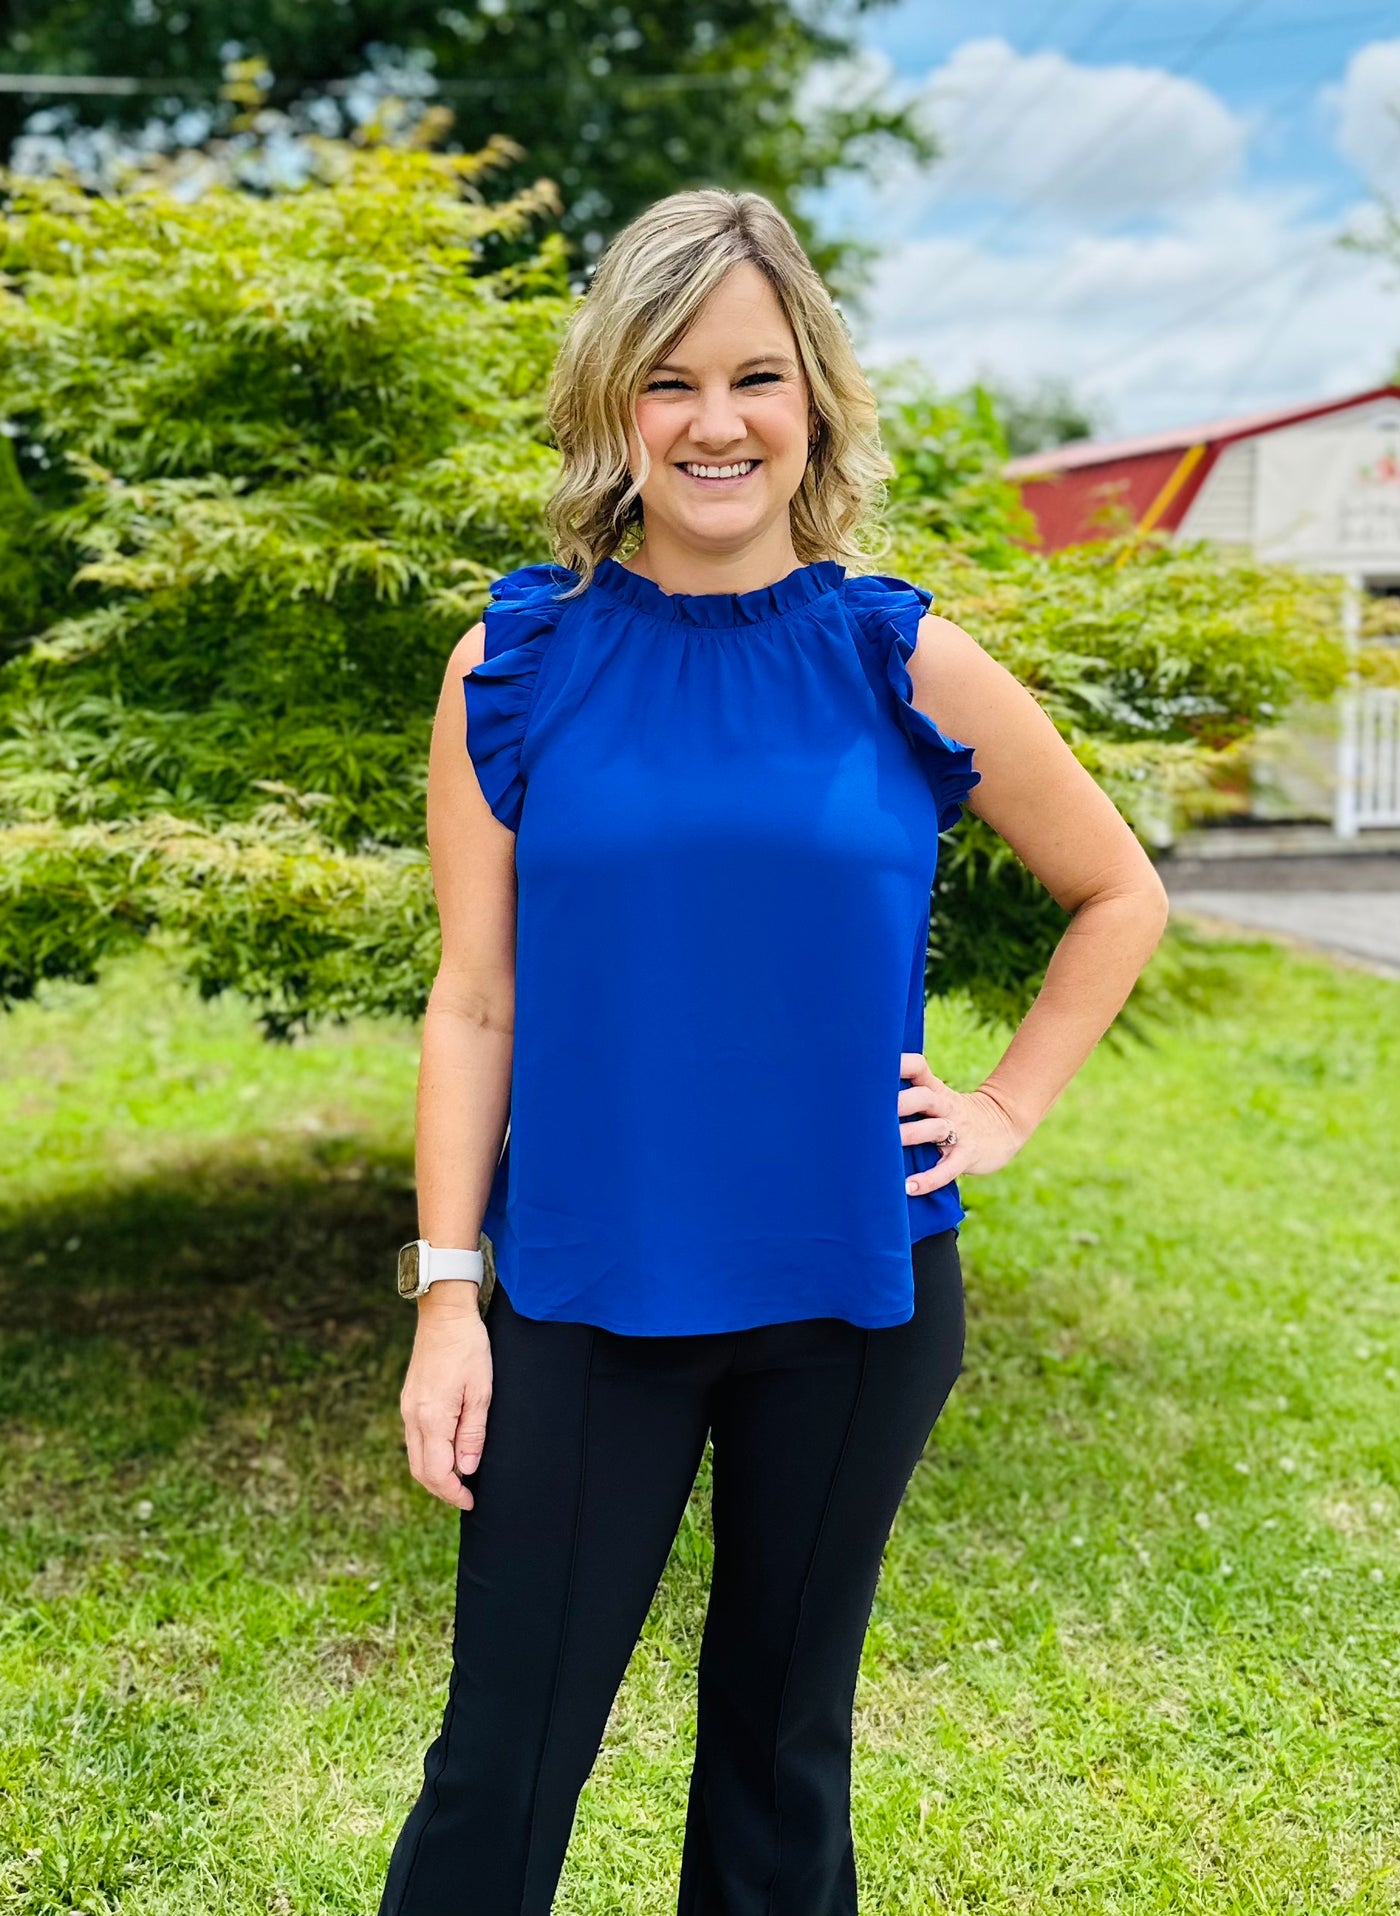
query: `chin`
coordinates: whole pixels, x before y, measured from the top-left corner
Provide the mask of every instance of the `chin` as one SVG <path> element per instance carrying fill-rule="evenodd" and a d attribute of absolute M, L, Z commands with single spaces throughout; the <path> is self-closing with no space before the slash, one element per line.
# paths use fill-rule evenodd
<path fill-rule="evenodd" d="M 761 519 L 740 521 L 726 516 L 721 522 L 713 515 L 708 515 L 687 525 L 685 530 L 699 544 L 704 544 L 707 539 L 723 541 L 717 549 L 728 553 L 738 544 L 746 543 L 751 537 L 756 537 L 763 529 L 765 522 Z"/>

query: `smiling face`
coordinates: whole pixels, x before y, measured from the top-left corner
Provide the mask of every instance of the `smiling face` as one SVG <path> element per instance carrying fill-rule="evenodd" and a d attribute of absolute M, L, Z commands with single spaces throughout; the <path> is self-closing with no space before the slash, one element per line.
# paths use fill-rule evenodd
<path fill-rule="evenodd" d="M 640 493 L 648 546 L 669 555 L 739 555 L 760 547 L 778 554 L 791 547 L 788 507 L 804 476 L 813 426 L 808 388 L 790 326 L 767 275 L 747 260 L 733 267 L 708 297 L 686 333 L 643 378 L 636 402 L 637 424 L 652 466 Z M 641 470 L 634 435 L 628 446 L 633 477 Z"/>

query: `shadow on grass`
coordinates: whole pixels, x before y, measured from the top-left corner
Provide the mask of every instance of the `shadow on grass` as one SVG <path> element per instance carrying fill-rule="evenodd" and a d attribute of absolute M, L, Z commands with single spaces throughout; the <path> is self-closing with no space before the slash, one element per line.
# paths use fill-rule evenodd
<path fill-rule="evenodd" d="M 393 1293 L 393 1252 L 417 1230 L 410 1164 L 399 1156 L 376 1156 L 339 1141 L 307 1147 L 298 1163 L 281 1154 L 275 1167 L 228 1151 L 130 1180 L 13 1208 L 0 1224 L 0 1298 L 6 1358 L 0 1377 L 0 1424 L 22 1430 L 63 1429 L 78 1436 L 93 1458 L 171 1451 L 189 1429 L 250 1398 L 274 1405 L 279 1393 L 314 1376 L 370 1387 L 382 1398 L 386 1370 L 403 1365 L 410 1349 L 413 1311 Z"/>

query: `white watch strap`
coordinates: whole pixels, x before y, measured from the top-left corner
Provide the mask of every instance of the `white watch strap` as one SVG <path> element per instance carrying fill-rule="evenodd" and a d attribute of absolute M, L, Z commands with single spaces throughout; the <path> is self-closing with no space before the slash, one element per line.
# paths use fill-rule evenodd
<path fill-rule="evenodd" d="M 446 1280 L 470 1280 L 480 1284 L 484 1276 L 484 1258 L 480 1250 L 439 1247 L 420 1239 L 420 1295 L 436 1282 Z"/>

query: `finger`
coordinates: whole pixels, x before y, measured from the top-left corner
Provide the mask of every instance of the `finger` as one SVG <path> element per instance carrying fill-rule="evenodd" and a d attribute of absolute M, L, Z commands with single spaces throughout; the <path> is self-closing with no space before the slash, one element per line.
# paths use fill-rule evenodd
<path fill-rule="evenodd" d="M 404 1424 L 404 1438 L 410 1472 L 415 1479 L 421 1481 L 421 1467 L 422 1453 L 421 1436 L 416 1422 L 407 1412 L 402 1412 Z"/>
<path fill-rule="evenodd" d="M 925 1118 L 918 1118 L 901 1122 L 900 1127 L 902 1140 L 905 1145 L 931 1143 L 943 1148 L 947 1139 L 956 1133 L 949 1115 L 938 1115 Z"/>
<path fill-rule="evenodd" d="M 900 1062 L 900 1076 L 910 1078 L 914 1084 L 924 1086 L 939 1085 L 942 1081 L 935 1078 L 923 1054 L 915 1052 L 902 1052 Z"/>
<path fill-rule="evenodd" d="M 942 1084 L 931 1086 L 917 1086 L 897 1092 L 897 1110 L 901 1116 L 920 1114 L 948 1118 L 955 1117 L 960 1095 Z"/>
<path fill-rule="evenodd" d="M 478 1468 L 485 1441 L 487 1404 L 477 1405 L 468 1403 L 463 1412 L 456 1436 L 456 1467 L 463 1476 L 470 1476 Z"/>
<path fill-rule="evenodd" d="M 945 1187 L 970 1169 L 970 1152 L 960 1144 L 942 1154 L 937 1165 L 914 1173 L 906 1181 L 906 1192 L 912 1196 L 922 1196 Z"/>
<path fill-rule="evenodd" d="M 453 1439 L 441 1430 L 424 1429 L 422 1433 L 422 1449 L 423 1467 L 420 1480 L 426 1488 L 446 1502 L 462 1509 L 472 1509 L 474 1501 L 472 1493 L 456 1475 Z"/>

